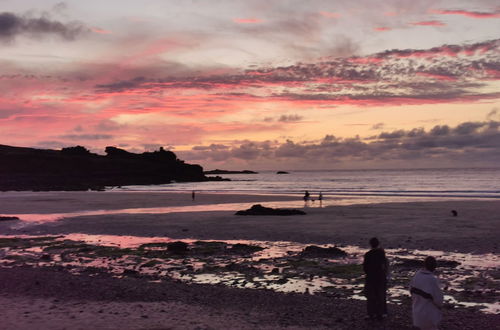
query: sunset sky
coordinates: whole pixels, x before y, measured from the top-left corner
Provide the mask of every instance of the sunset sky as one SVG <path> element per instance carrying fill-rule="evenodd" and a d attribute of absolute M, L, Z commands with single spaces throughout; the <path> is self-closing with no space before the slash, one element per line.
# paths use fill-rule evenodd
<path fill-rule="evenodd" d="M 0 0 L 0 144 L 51 149 L 80 145 L 101 154 L 106 146 L 117 146 L 133 152 L 151 151 L 163 145 L 188 162 L 201 164 L 207 169 L 303 169 L 496 166 L 500 163 L 500 6 L 498 0 L 456 1 L 408 0 L 307 0 L 93 0 L 60 2 L 44 0 Z"/>

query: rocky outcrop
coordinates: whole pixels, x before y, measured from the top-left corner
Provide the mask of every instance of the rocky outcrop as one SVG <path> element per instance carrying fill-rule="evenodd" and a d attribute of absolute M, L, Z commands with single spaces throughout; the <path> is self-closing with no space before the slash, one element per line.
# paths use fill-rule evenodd
<path fill-rule="evenodd" d="M 280 216 L 299 215 L 303 215 L 307 214 L 303 211 L 294 209 L 276 209 L 265 207 L 259 204 L 254 204 L 250 209 L 237 211 L 234 215 L 269 215 Z"/>
<path fill-rule="evenodd" d="M 161 148 L 157 151 L 138 154 L 114 147 L 106 147 L 106 155 L 100 155 L 92 153 L 82 146 L 71 147 L 60 150 L 46 150 L 0 145 L 0 190 L 86 190 L 90 189 L 98 190 L 106 186 L 164 184 L 174 181 L 204 181 L 209 179 L 204 175 L 202 166 L 188 164 L 178 159 L 174 153 Z"/>
<path fill-rule="evenodd" d="M 258 174 L 258 172 L 248 170 L 236 171 L 228 170 L 214 169 L 216 170 L 205 171 L 204 174 Z"/>

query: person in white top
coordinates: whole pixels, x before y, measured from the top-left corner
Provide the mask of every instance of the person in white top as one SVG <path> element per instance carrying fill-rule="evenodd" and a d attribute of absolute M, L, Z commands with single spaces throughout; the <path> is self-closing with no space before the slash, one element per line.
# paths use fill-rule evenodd
<path fill-rule="evenodd" d="M 422 330 L 433 330 L 437 329 L 442 317 L 441 308 L 443 304 L 443 294 L 439 286 L 439 282 L 433 273 L 437 265 L 435 257 L 429 256 L 424 260 L 424 269 L 418 270 L 415 274 L 410 283 L 410 291 L 412 299 L 412 309 L 413 325 Z"/>

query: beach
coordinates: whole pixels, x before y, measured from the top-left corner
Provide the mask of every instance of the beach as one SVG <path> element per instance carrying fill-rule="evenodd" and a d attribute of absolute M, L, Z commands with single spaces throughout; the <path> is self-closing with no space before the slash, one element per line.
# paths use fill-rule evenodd
<path fill-rule="evenodd" d="M 199 192 L 193 202 L 190 192 L 107 192 L 0 192 L 0 215 L 19 215 L 21 221 L 0 221 L 0 234 L 19 237 L 81 234 L 108 237 L 167 238 L 173 240 L 292 242 L 303 244 L 353 246 L 367 250 L 369 237 L 378 236 L 384 248 L 402 251 L 441 251 L 446 253 L 487 254 L 498 261 L 499 218 L 500 200 L 467 200 L 427 201 L 342 205 L 331 197 L 321 208 L 318 201 L 307 206 L 294 195 L 260 195 Z M 50 254 L 51 262 L 44 266 L 39 263 L 15 261 L 1 266 L 0 304 L 5 312 L 3 327 L 7 329 L 31 329 L 35 328 L 68 329 L 90 328 L 105 329 L 123 328 L 128 329 L 275 329 L 279 328 L 300 329 L 369 329 L 374 328 L 411 329 L 410 305 L 407 299 L 398 304 L 390 304 L 391 315 L 383 324 L 370 324 L 365 321 L 365 301 L 321 293 L 313 294 L 185 282 L 177 279 L 129 272 L 129 276 L 118 277 L 106 271 L 72 273 L 69 269 L 57 264 L 57 259 Z M 444 313 L 443 329 L 489 329 L 499 322 L 498 314 L 487 314 L 473 308 L 450 307 Z M 308 214 L 301 216 L 236 216 L 234 211 L 247 208 L 258 203 L 264 205 L 298 205 Z M 30 214 L 49 215 L 43 222 L 23 215 Z M 8 255 L 12 251 L 5 247 L 3 253 Z M 451 210 L 457 210 L 458 216 L 452 216 Z M 497 287 L 490 294 L 498 294 Z"/>
<path fill-rule="evenodd" d="M 227 204 L 235 204 L 243 210 L 254 204 L 273 205 L 273 203 L 290 201 L 303 208 L 304 203 L 296 197 L 284 195 L 258 195 L 219 193 L 200 193 L 193 202 L 190 193 L 104 192 L 46 192 L 42 193 L 10 192 L 0 194 L 1 214 L 21 214 L 28 213 L 47 214 L 92 210 L 143 209 L 139 214 L 124 213 L 104 215 L 91 215 L 46 222 L 30 221 L 18 229 L 10 223 L 0 223 L 2 234 L 47 234 L 72 233 L 143 236 L 165 236 L 175 238 L 220 239 L 248 239 L 330 244 L 355 244 L 368 247 L 367 240 L 374 235 L 380 237 L 385 247 L 399 247 L 411 249 L 424 249 L 484 253 L 498 251 L 499 219 L 497 212 L 500 208 L 500 201 L 464 200 L 429 202 L 416 202 L 352 205 L 320 207 L 318 202 L 306 208 L 307 215 L 298 217 L 275 217 L 271 216 L 245 217 L 234 216 L 236 210 L 189 212 L 190 208 L 217 204 L 220 209 Z M 187 207 L 181 212 L 159 213 L 149 213 L 152 208 Z M 458 210 L 458 217 L 452 217 L 451 210 Z"/>

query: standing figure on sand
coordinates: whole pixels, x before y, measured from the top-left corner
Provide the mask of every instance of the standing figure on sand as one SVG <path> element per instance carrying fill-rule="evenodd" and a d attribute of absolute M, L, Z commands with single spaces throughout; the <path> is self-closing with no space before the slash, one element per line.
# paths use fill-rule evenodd
<path fill-rule="evenodd" d="M 306 206 L 308 205 L 308 201 L 310 200 L 310 195 L 309 191 L 306 190 L 303 198 Z"/>
<path fill-rule="evenodd" d="M 412 311 L 413 325 L 422 330 L 437 330 L 442 317 L 441 309 L 443 302 L 443 294 L 439 286 L 437 278 L 433 275 L 437 265 L 435 257 L 429 256 L 424 261 L 424 268 L 416 272 L 410 283 L 410 291 L 412 299 Z"/>
<path fill-rule="evenodd" d="M 365 284 L 364 291 L 367 301 L 367 307 L 368 319 L 373 320 L 382 320 L 387 314 L 386 293 L 387 287 L 388 265 L 388 261 L 386 257 L 384 249 L 379 247 L 379 241 L 375 236 L 369 240 L 371 248 L 364 256 L 363 267 L 365 274 Z"/>

